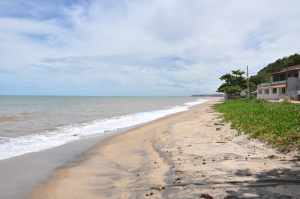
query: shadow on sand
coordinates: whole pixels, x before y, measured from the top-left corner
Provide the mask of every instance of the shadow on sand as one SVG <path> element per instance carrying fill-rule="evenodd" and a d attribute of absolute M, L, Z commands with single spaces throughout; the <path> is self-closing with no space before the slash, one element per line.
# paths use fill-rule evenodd
<path fill-rule="evenodd" d="M 238 190 L 234 191 L 227 191 L 226 199 L 246 198 L 275 199 L 281 199 L 300 198 L 300 169 L 299 160 L 292 161 L 292 167 L 290 168 L 268 170 L 260 173 L 254 174 L 256 180 L 252 181 L 236 182 Z M 253 176 L 247 169 L 245 170 L 239 170 L 234 174 L 237 176 Z M 232 184 L 236 184 L 233 181 Z"/>

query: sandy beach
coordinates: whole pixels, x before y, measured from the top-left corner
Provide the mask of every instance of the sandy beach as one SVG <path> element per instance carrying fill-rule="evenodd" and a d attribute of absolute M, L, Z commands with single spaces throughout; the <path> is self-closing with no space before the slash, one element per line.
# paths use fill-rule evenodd
<path fill-rule="evenodd" d="M 29 197 L 35 199 L 105 199 L 110 198 L 114 199 L 137 198 L 168 198 L 172 199 L 197 198 L 300 198 L 300 171 L 297 155 L 282 154 L 256 140 L 251 140 L 243 135 L 238 136 L 236 131 L 230 128 L 229 124 L 223 123 L 219 114 L 214 111 L 212 106 L 218 101 L 212 100 L 206 103 L 195 107 L 188 111 L 163 118 L 120 134 L 112 136 L 101 141 L 77 161 L 63 168 L 58 169 L 49 179 L 35 188 Z"/>
<path fill-rule="evenodd" d="M 30 193 L 34 186 L 42 182 L 46 179 L 58 168 L 68 164 L 81 157 L 84 152 L 88 150 L 106 136 L 99 136 L 74 142 L 58 147 L 43 151 L 35 153 L 30 153 L 20 156 L 0 161 L 0 185 L 0 199 L 19 199 L 23 198 Z"/>

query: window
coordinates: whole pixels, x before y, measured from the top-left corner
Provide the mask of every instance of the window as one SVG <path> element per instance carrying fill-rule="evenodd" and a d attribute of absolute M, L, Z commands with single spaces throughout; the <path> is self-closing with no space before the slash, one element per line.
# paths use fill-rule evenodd
<path fill-rule="evenodd" d="M 298 75 L 298 71 L 291 71 L 289 72 L 288 73 L 288 77 L 296 77 L 297 79 Z"/>
<path fill-rule="evenodd" d="M 269 93 L 269 89 L 265 89 L 264 92 L 264 93 L 268 95 Z"/>
<path fill-rule="evenodd" d="M 273 88 L 272 91 L 273 94 L 277 94 L 277 88 Z"/>
<path fill-rule="evenodd" d="M 262 94 L 262 89 L 258 89 L 258 94 Z"/>
<path fill-rule="evenodd" d="M 286 93 L 286 88 L 284 86 L 281 90 L 283 95 L 284 94 Z"/>

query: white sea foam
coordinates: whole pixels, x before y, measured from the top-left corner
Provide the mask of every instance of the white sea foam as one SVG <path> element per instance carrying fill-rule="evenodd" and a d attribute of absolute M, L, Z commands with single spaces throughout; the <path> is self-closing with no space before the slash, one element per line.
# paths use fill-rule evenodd
<path fill-rule="evenodd" d="M 207 101 L 206 99 L 199 99 L 196 101 L 188 102 L 184 104 L 184 105 L 189 107 L 201 104 Z"/>
<path fill-rule="evenodd" d="M 205 102 L 207 100 L 201 99 L 200 100 L 186 103 L 182 106 L 178 106 L 167 109 L 153 111 L 147 112 L 143 112 L 116 117 L 94 121 L 83 125 L 73 126 L 68 126 L 49 132 L 44 132 L 40 134 L 35 134 L 13 138 L 7 138 L 1 137 L 0 146 L 0 160 L 6 159 L 25 154 L 44 150 L 63 145 L 70 142 L 85 138 L 89 136 L 102 134 L 106 132 L 127 128 L 152 121 L 169 115 L 185 111 L 191 107 Z"/>

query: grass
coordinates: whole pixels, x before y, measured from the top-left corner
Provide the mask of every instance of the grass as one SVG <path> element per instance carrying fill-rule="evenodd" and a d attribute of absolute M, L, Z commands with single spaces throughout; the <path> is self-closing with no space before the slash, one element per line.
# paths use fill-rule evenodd
<path fill-rule="evenodd" d="M 257 100 L 251 100 L 240 99 L 236 100 L 230 100 L 225 102 L 221 104 L 217 104 L 215 108 L 219 112 L 223 113 L 224 118 L 226 122 L 231 122 L 233 128 L 237 129 L 240 132 L 247 134 L 251 137 L 260 139 L 279 148 L 280 150 L 284 151 L 288 151 L 292 149 L 300 150 L 300 105 L 287 103 L 287 102 L 278 103 L 274 103 Z"/>

